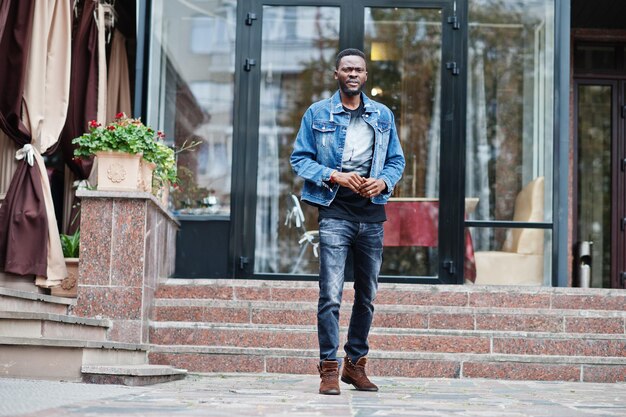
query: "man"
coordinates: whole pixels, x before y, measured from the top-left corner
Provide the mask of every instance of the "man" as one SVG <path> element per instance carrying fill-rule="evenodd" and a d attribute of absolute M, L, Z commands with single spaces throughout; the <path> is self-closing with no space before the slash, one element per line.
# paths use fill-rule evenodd
<path fill-rule="evenodd" d="M 347 49 L 337 54 L 334 78 L 338 81 L 339 89 L 332 97 L 313 104 L 304 114 L 291 157 L 291 164 L 296 174 L 305 179 L 302 195 L 302 200 L 319 208 L 320 256 L 318 319 L 318 337 L 320 349 L 320 394 L 340 395 L 338 350 L 339 346 L 339 312 L 342 296 L 345 263 L 349 250 L 353 253 L 355 298 L 350 321 L 341 378 L 343 382 L 353 385 L 357 390 L 377 391 L 378 387 L 369 380 L 365 372 L 366 356 L 369 350 L 368 336 L 372 321 L 383 247 L 383 223 L 386 219 L 384 206 L 402 174 L 405 164 L 392 112 L 384 105 L 369 99 L 362 91 L 367 79 L 365 54 L 357 49 Z"/>

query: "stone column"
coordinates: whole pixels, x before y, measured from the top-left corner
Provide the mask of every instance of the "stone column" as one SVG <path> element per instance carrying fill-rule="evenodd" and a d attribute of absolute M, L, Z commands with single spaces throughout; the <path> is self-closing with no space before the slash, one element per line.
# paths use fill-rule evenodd
<path fill-rule="evenodd" d="M 153 195 L 142 192 L 109 192 L 85 190 L 77 190 L 77 196 L 81 198 L 81 237 L 77 303 L 73 308 L 73 314 L 83 317 L 109 318 L 113 324 L 108 333 L 108 340 L 132 343 L 149 343 L 149 321 L 152 312 L 154 296 L 159 278 L 167 278 L 174 272 L 176 235 L 178 223 Z"/>

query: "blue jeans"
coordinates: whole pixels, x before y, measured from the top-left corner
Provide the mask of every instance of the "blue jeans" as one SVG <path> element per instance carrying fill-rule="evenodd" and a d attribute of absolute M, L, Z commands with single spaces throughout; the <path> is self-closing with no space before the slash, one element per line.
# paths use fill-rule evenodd
<path fill-rule="evenodd" d="M 378 276 L 382 262 L 383 240 L 383 223 L 361 223 L 338 219 L 324 218 L 320 220 L 320 260 L 318 317 L 318 337 L 320 349 L 320 360 L 337 360 L 337 353 L 339 345 L 339 311 L 341 303 L 344 280 L 344 273 L 348 251 L 352 248 L 354 268 L 354 283 L 355 297 L 348 332 L 348 339 L 343 350 L 354 363 L 369 352 L 368 337 L 373 317 L 374 309 L 373 303 L 378 287 Z"/>

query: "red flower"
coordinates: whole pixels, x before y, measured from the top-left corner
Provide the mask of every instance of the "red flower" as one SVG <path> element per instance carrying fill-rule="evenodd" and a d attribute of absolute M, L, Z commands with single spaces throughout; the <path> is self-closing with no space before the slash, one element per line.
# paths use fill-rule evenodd
<path fill-rule="evenodd" d="M 89 127 L 92 128 L 96 128 L 102 125 L 95 120 L 91 120 L 90 122 L 89 120 Z"/>
<path fill-rule="evenodd" d="M 111 131 L 115 130 L 115 126 L 111 125 L 109 126 L 107 126 L 107 130 Z"/>
<path fill-rule="evenodd" d="M 164 139 L 166 135 L 161 131 L 158 131 L 157 134 L 159 138 Z"/>
<path fill-rule="evenodd" d="M 121 119 L 126 117 L 126 116 L 124 112 L 120 112 L 118 113 L 117 113 L 115 117 L 117 118 L 115 119 Z"/>

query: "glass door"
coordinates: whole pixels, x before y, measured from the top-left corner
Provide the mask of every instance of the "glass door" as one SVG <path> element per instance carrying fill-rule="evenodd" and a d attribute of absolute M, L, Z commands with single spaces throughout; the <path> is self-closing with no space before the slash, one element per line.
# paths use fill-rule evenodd
<path fill-rule="evenodd" d="M 618 116 L 619 124 L 617 132 L 617 158 L 615 166 L 617 186 L 616 198 L 617 202 L 616 207 L 617 214 L 614 228 L 617 235 L 617 241 L 616 245 L 617 249 L 615 256 L 617 273 L 613 276 L 613 288 L 626 288 L 626 81 L 622 80 L 619 84 L 619 88 L 620 94 L 618 99 L 618 103 L 620 116 Z M 626 52 L 626 46 L 623 51 Z"/>
<path fill-rule="evenodd" d="M 414 8 L 366 7 L 364 15 L 364 50 L 369 60 L 368 94 L 374 99 L 385 104 L 394 112 L 406 161 L 405 171 L 386 207 L 388 220 L 385 224 L 383 275 L 437 277 L 440 260 L 438 243 L 439 195 L 439 163 L 441 144 L 441 74 L 443 25 L 442 20 L 442 10 L 438 8 Z"/>
<path fill-rule="evenodd" d="M 587 285 L 581 271 L 582 264 L 589 265 L 590 275 L 588 283 L 591 287 L 608 288 L 624 288 L 626 250 L 625 246 L 626 202 L 625 176 L 626 158 L 624 140 L 625 82 L 616 80 L 579 80 L 576 84 L 576 94 L 577 182 L 577 229 L 577 277 L 580 285 Z"/>
<path fill-rule="evenodd" d="M 240 231 L 241 252 L 238 257 L 240 276 L 259 276 L 314 277 L 318 270 L 317 209 L 299 200 L 302 182 L 291 170 L 289 159 L 303 114 L 313 102 L 329 97 L 338 89 L 333 74 L 337 51 L 349 47 L 356 47 L 366 52 L 368 80 L 363 92 L 371 98 L 385 104 L 393 111 L 407 164 L 404 174 L 386 208 L 388 220 L 385 224 L 384 257 L 381 280 L 461 283 L 464 255 L 462 190 L 457 189 L 462 182 L 456 179 L 453 164 L 459 164 L 462 126 L 460 114 L 461 75 L 460 32 L 455 23 L 457 1 L 376 2 L 318 1 L 319 5 L 295 5 L 291 2 L 267 2 L 257 0 L 249 3 L 248 11 L 239 11 L 249 22 L 248 45 L 240 59 L 242 67 L 242 105 L 247 113 L 247 131 L 245 139 L 245 167 L 239 180 L 243 194 L 242 227 Z"/>
<path fill-rule="evenodd" d="M 314 274 L 317 269 L 317 209 L 298 201 L 303 182 L 293 174 L 289 161 L 302 116 L 311 103 L 329 96 L 335 89 L 335 83 L 331 75 L 336 52 L 339 48 L 340 8 L 336 6 L 284 6 L 262 5 L 262 26 L 261 37 L 259 118 L 258 125 L 257 153 L 254 273 L 259 274 Z"/>

